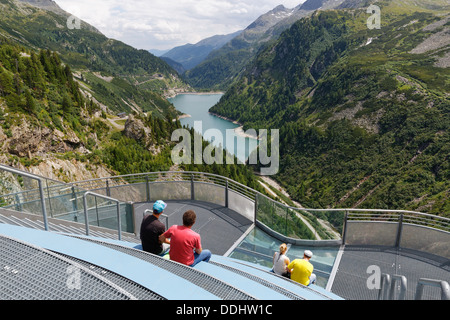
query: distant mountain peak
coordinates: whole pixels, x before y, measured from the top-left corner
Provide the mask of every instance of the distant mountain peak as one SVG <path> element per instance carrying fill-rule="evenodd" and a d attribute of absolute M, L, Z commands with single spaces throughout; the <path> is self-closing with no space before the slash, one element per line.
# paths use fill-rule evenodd
<path fill-rule="evenodd" d="M 24 3 L 29 4 L 35 7 L 60 14 L 65 12 L 64 10 L 60 8 L 56 2 L 51 0 L 16 0 L 16 1 Z"/>
<path fill-rule="evenodd" d="M 301 5 L 300 9 L 303 10 L 312 10 L 325 9 L 334 8 L 343 3 L 345 1 L 343 0 L 307 0 Z"/>
<path fill-rule="evenodd" d="M 276 13 L 280 11 L 285 11 L 287 9 L 284 5 L 280 4 L 282 5 L 279 5 L 272 10 L 271 12 Z"/>

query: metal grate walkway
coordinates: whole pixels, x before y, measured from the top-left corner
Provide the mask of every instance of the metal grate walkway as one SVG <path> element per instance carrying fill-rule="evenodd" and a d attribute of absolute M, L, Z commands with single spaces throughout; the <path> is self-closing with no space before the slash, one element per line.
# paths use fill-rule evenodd
<path fill-rule="evenodd" d="M 118 280 L 123 281 L 119 275 L 106 275 L 95 272 L 84 264 L 67 258 L 52 252 L 6 236 L 0 236 L 0 299 L 5 300 L 137 300 L 136 296 L 116 284 Z M 145 296 L 149 299 L 158 300 L 164 299 L 156 294 L 152 293 Z"/>
<path fill-rule="evenodd" d="M 254 300 L 255 298 L 248 294 L 214 277 L 190 267 L 184 265 L 140 250 L 124 246 L 90 238 L 81 238 L 84 240 L 92 242 L 127 254 L 150 263 L 155 266 L 162 268 L 182 278 L 187 280 L 211 293 L 224 300 Z"/>
<path fill-rule="evenodd" d="M 40 230 L 45 230 L 45 229 L 42 217 L 32 214 L 23 212 L 19 212 L 6 209 L 0 208 L 0 223 L 18 226 Z M 49 231 L 68 234 L 85 235 L 86 233 L 84 224 L 75 222 L 58 219 L 48 218 L 49 226 Z M 118 239 L 117 231 L 105 228 L 94 226 L 90 226 L 90 234 L 96 237 L 108 239 Z M 122 240 L 135 243 L 140 243 L 140 241 L 134 234 L 122 233 Z"/>
<path fill-rule="evenodd" d="M 343 252 L 333 284 L 331 291 L 336 294 L 350 300 L 377 300 L 379 291 L 380 290 L 370 289 L 367 283 L 370 274 L 367 269 L 371 266 L 379 267 L 381 273 L 392 275 L 401 275 L 406 277 L 407 281 L 407 288 L 405 300 L 414 300 L 417 284 L 420 278 L 427 278 L 440 280 L 450 282 L 450 261 L 444 258 L 431 255 L 421 252 L 400 248 L 376 246 L 371 247 L 365 246 L 346 246 Z M 441 300 L 441 294 L 438 288 L 426 287 L 422 300 Z"/>

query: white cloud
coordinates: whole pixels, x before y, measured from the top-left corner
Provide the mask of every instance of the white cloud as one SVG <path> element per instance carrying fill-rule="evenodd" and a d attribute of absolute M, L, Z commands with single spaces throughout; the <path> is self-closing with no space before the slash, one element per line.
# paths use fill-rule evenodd
<path fill-rule="evenodd" d="M 245 28 L 258 17 L 280 4 L 284 5 L 288 8 L 293 8 L 305 0 L 154 0 L 150 1 L 140 0 L 76 0 L 54 0 L 60 7 L 94 26 L 108 37 L 120 40 L 139 49 L 167 49 L 188 43 L 195 43 L 205 38 L 218 34 L 228 34 Z"/>

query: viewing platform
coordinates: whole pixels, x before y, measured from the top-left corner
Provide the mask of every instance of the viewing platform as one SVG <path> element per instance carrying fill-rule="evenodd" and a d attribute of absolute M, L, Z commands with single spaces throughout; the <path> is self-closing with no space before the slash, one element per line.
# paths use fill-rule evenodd
<path fill-rule="evenodd" d="M 4 272 L 1 299 L 65 299 L 224 300 L 303 300 L 450 299 L 450 219 L 414 212 L 402 211 L 341 209 L 331 210 L 301 209 L 288 207 L 234 181 L 210 174 L 185 172 L 162 172 L 106 178 L 65 184 L 0 165 L 0 262 Z M 167 227 L 182 223 L 182 215 L 187 210 L 194 210 L 198 217 L 193 229 L 201 235 L 203 248 L 211 250 L 213 256 L 209 263 L 203 262 L 192 268 L 140 250 L 139 227 L 144 215 L 159 198 L 169 204 L 160 219 Z M 281 243 L 288 243 L 287 256 L 292 260 L 301 257 L 305 248 L 314 252 L 312 261 L 318 279 L 316 284 L 307 287 L 270 272 L 273 255 Z M 324 213 L 338 215 L 342 218 L 342 225 L 335 228 L 340 237 L 326 239 L 326 231 L 319 229 L 312 218 L 323 219 Z M 303 239 L 297 236 L 302 228 L 298 214 L 309 220 L 323 240 Z M 371 287 L 376 281 L 380 280 L 377 288 Z"/>

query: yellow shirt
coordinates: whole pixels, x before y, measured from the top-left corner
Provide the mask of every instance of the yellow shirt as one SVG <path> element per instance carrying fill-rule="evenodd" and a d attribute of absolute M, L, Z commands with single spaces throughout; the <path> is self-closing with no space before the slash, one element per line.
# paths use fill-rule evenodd
<path fill-rule="evenodd" d="M 309 279 L 312 273 L 314 268 L 312 264 L 308 261 L 304 259 L 294 259 L 288 266 L 289 269 L 292 270 L 291 275 L 291 280 L 298 282 L 306 286 L 309 285 L 310 280 Z"/>

